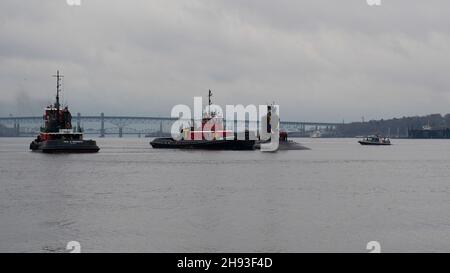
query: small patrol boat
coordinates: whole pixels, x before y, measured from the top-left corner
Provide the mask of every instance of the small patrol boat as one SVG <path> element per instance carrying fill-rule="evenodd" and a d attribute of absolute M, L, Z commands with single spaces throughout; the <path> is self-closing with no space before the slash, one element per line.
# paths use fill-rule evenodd
<path fill-rule="evenodd" d="M 95 141 L 93 140 L 84 140 L 81 128 L 75 128 L 78 130 L 73 130 L 71 122 L 72 116 L 67 106 L 61 109 L 59 98 L 61 83 L 61 78 L 64 77 L 57 72 L 55 76 L 57 80 L 57 84 L 56 103 L 45 108 L 45 112 L 43 117 L 44 125 L 41 129 L 39 134 L 36 139 L 31 142 L 30 146 L 30 150 L 34 151 L 38 151 L 46 153 L 94 153 L 100 150 Z"/>
<path fill-rule="evenodd" d="M 377 146 L 391 145 L 390 139 L 389 138 L 376 135 L 374 136 L 370 136 L 366 137 L 359 141 L 358 142 L 362 145 L 379 145 Z"/>

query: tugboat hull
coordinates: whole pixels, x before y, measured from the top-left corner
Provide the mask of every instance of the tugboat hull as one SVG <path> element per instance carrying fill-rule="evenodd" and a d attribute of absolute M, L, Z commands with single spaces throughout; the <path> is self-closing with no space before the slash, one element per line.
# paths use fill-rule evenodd
<path fill-rule="evenodd" d="M 30 145 L 30 150 L 35 151 L 46 153 L 97 153 L 100 149 L 94 140 L 69 141 L 57 140 L 49 140 L 47 141 L 40 141 L 42 142 L 33 141 Z"/>
<path fill-rule="evenodd" d="M 171 138 L 157 138 L 150 142 L 150 144 L 153 148 L 166 149 L 192 149 L 215 150 L 254 150 L 256 141 L 252 140 L 182 140 L 178 141 Z"/>

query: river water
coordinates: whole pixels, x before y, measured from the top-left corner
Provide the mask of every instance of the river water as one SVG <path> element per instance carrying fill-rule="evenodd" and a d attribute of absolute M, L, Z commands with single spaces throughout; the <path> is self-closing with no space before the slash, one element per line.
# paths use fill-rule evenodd
<path fill-rule="evenodd" d="M 0 138 L 0 252 L 65 252 L 67 241 L 80 241 L 82 252 L 367 252 L 366 245 L 368 241 L 379 241 L 383 252 L 450 251 L 450 140 L 393 140 L 394 145 L 387 147 L 360 146 L 355 139 L 296 139 L 312 150 L 282 151 L 275 153 L 264 153 L 257 151 L 185 151 L 152 149 L 147 138 L 115 138 L 97 139 L 101 150 L 98 154 L 68 154 L 52 155 L 28 152 L 30 138 Z"/>

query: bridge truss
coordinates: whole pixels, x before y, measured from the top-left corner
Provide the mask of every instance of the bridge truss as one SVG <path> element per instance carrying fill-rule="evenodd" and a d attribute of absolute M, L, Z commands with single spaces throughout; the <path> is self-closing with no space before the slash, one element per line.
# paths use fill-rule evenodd
<path fill-rule="evenodd" d="M 155 117 L 149 116 L 145 117 L 139 116 L 107 116 L 102 113 L 97 116 L 82 116 L 79 112 L 73 119 L 73 126 L 82 127 L 87 134 L 97 134 L 100 136 L 110 135 L 137 134 L 150 134 L 159 132 L 166 133 L 170 133 L 172 125 L 177 119 L 168 117 Z M 310 132 L 316 130 L 320 130 L 332 132 L 336 130 L 338 123 L 291 121 L 281 121 L 280 124 L 281 129 L 298 136 L 309 136 Z M 37 134 L 43 124 L 43 120 L 42 116 L 35 116 L 11 117 L 0 117 L 0 124 L 9 127 L 19 128 L 20 135 Z"/>

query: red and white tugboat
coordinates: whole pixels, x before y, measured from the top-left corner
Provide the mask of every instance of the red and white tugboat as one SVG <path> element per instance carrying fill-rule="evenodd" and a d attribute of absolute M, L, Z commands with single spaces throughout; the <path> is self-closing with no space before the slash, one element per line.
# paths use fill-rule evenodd
<path fill-rule="evenodd" d="M 157 138 L 150 142 L 151 146 L 154 148 L 164 148 L 187 149 L 219 150 L 255 150 L 256 137 L 250 139 L 248 131 L 245 134 L 245 139 L 239 139 L 237 133 L 224 129 L 223 123 L 223 119 L 217 116 L 217 112 L 211 111 L 211 99 L 212 93 L 209 89 L 209 109 L 202 119 L 201 129 L 196 129 L 192 127 L 183 128 L 180 133 L 180 139 L 178 140 L 171 138 Z"/>
<path fill-rule="evenodd" d="M 94 140 L 84 140 L 81 128 L 77 128 L 77 133 L 72 127 L 71 121 L 72 117 L 67 106 L 61 109 L 59 98 L 60 89 L 61 85 L 60 81 L 62 77 L 57 70 L 56 80 L 57 78 L 57 84 L 56 103 L 45 108 L 45 112 L 43 117 L 44 121 L 44 125 L 41 129 L 39 134 L 36 139 L 31 142 L 30 147 L 31 151 L 40 151 L 46 153 L 94 153 L 99 151 L 99 148 Z"/>

